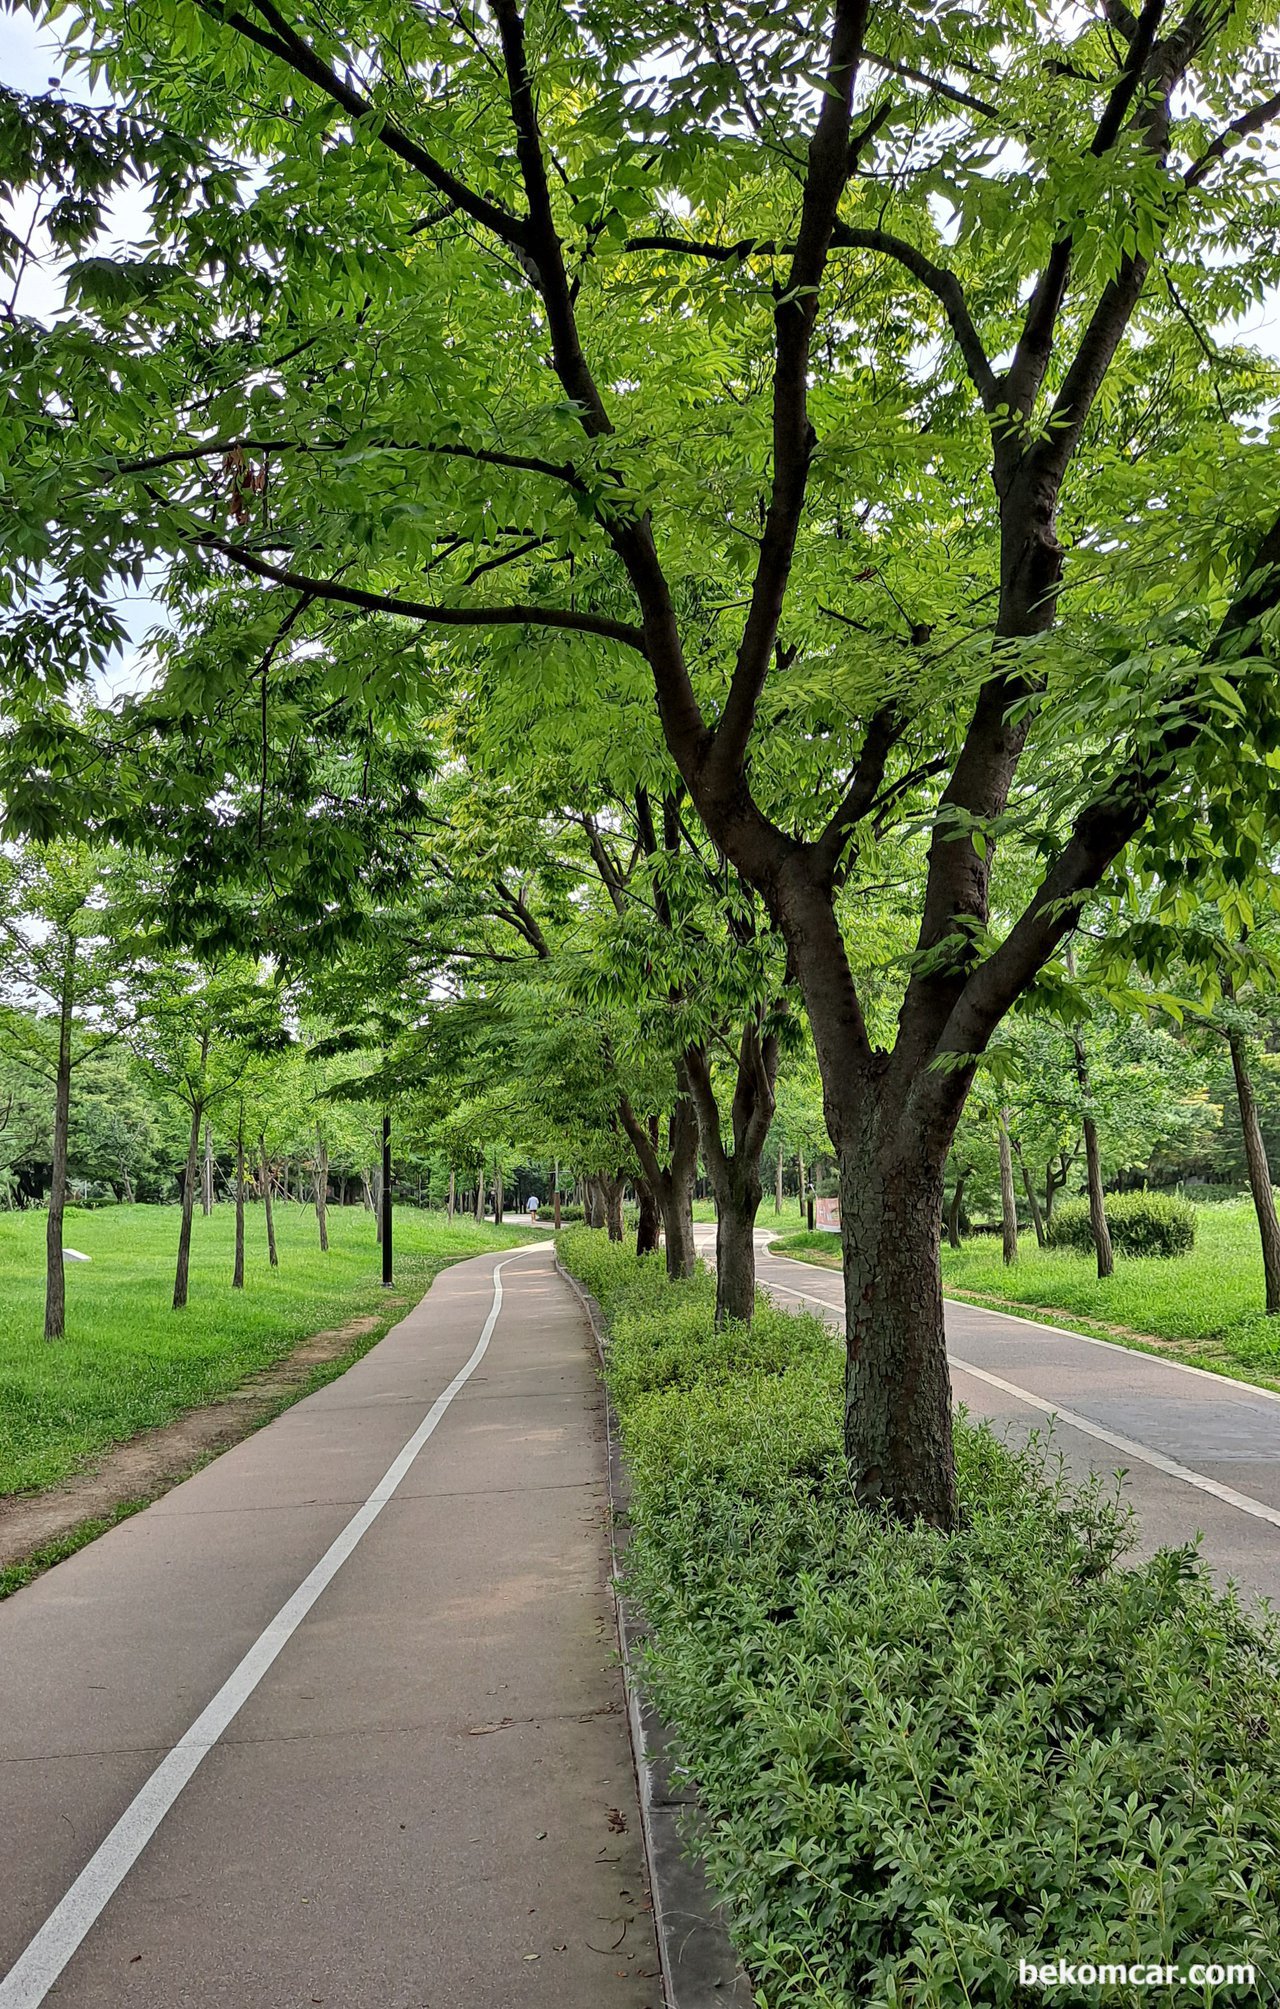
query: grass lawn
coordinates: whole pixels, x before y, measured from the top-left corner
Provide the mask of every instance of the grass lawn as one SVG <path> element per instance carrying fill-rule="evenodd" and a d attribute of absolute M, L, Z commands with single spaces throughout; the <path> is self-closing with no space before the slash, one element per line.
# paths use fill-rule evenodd
<path fill-rule="evenodd" d="M 178 1314 L 170 1306 L 179 1219 L 177 1207 L 139 1206 L 67 1212 L 65 1243 L 93 1260 L 67 1264 L 67 1338 L 49 1344 L 42 1339 L 46 1216 L 41 1211 L 0 1215 L 0 1494 L 50 1487 L 101 1450 L 226 1392 L 315 1332 L 340 1326 L 360 1315 L 383 1315 L 380 1329 L 366 1336 L 365 1348 L 422 1294 L 440 1268 L 464 1257 L 531 1238 L 527 1221 L 501 1228 L 409 1209 L 396 1213 L 396 1290 L 383 1291 L 372 1217 L 360 1209 L 329 1208 L 330 1252 L 320 1254 L 313 1209 L 283 1204 L 275 1209 L 280 1268 L 268 1269 L 261 1208 L 247 1209 L 246 1289 L 230 1290 L 235 1212 L 226 1204 L 194 1222 L 189 1305 Z"/>
<path fill-rule="evenodd" d="M 1263 1276 L 1256 1221 L 1250 1202 L 1242 1201 L 1198 1207 L 1196 1245 L 1188 1255 L 1169 1259 L 1116 1257 L 1116 1274 L 1106 1282 L 1097 1279 L 1093 1258 L 1059 1250 L 1039 1250 L 1031 1234 L 1021 1236 L 1018 1265 L 1005 1268 L 998 1236 L 971 1237 L 959 1251 L 943 1246 L 943 1283 L 948 1294 L 987 1300 L 1033 1312 L 1050 1323 L 1069 1325 L 1132 1345 L 1147 1340 L 1189 1362 L 1269 1386 L 1280 1386 L 1280 1318 L 1269 1318 L 1263 1309 Z M 839 1266 L 834 1236 L 791 1236 L 773 1244 L 779 1253 Z"/>

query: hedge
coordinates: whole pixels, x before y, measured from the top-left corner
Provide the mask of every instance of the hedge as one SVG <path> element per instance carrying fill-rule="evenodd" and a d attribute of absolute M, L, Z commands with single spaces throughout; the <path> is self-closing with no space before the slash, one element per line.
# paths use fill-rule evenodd
<path fill-rule="evenodd" d="M 1276 2002 L 1280 1955 L 1280 1642 L 1216 1589 L 1192 1550 L 1127 1565 L 1128 1516 L 1100 1484 L 1073 1492 L 1042 1453 L 1011 1454 L 985 1427 L 957 1426 L 964 1526 L 950 1537 L 868 1516 L 851 1502 L 841 1456 L 841 1365 L 827 1327 L 762 1301 L 753 1327 L 714 1332 L 714 1289 L 704 1273 L 681 1285 L 595 1231 L 563 1234 L 561 1256 L 600 1301 L 612 1334 L 609 1373 L 632 1484 L 628 1577 L 652 1630 L 646 1676 L 706 1810 L 697 1838 L 763 2009 L 995 2009 L 1035 2003 Z M 1020 1959 L 1133 1963 L 1252 1962 L 1259 1976 L 1251 1989 L 1080 1986 L 1048 1994 L 1020 1983 Z"/>
<path fill-rule="evenodd" d="M 1130 1256 L 1172 1257 L 1190 1252 L 1197 1232 L 1195 1205 L 1176 1195 L 1150 1192 L 1130 1192 L 1107 1197 L 1106 1212 L 1112 1242 L 1115 1252 Z M 1094 1248 L 1088 1203 L 1081 1199 L 1059 1203 L 1047 1227 L 1048 1245 L 1091 1254 Z"/>

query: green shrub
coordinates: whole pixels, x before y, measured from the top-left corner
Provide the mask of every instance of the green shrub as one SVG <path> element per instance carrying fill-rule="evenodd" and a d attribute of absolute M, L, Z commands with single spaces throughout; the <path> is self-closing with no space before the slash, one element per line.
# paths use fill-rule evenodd
<path fill-rule="evenodd" d="M 668 1285 L 659 1265 L 610 1248 L 601 1235 L 567 1234 L 560 1251 L 600 1300 L 611 1330 L 610 1372 L 632 1483 L 628 1576 L 652 1632 L 647 1677 L 709 1816 L 697 1837 L 764 2009 L 1026 2009 L 1043 1998 L 1019 1985 L 1018 1959 L 1254 1962 L 1260 1979 L 1253 1993 L 1181 1989 L 1178 2002 L 1275 2001 L 1280 1959 L 1280 1645 L 1216 1590 L 1191 1551 L 1122 1567 L 1127 1518 L 1097 1485 L 1073 1494 L 1040 1450 L 1013 1456 L 985 1428 L 957 1427 L 964 1527 L 951 1538 L 874 1519 L 852 1505 L 841 1454 L 841 1358 L 818 1321 L 762 1309 L 751 1332 L 716 1341 L 709 1280 Z M 1070 2001 L 1137 2004 L 1170 1997 L 1138 1989 L 1082 1987 Z"/>
<path fill-rule="evenodd" d="M 1194 1245 L 1196 1229 L 1195 1205 L 1173 1194 L 1136 1192 L 1108 1196 L 1105 1207 L 1114 1250 L 1129 1256 L 1171 1257 L 1188 1253 Z M 1059 1203 L 1048 1225 L 1048 1245 L 1091 1254 L 1094 1248 L 1087 1200 L 1079 1199 Z"/>

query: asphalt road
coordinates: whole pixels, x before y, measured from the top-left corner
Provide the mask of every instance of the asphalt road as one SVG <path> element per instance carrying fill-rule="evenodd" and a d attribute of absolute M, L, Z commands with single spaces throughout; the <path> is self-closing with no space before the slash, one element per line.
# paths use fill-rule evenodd
<path fill-rule="evenodd" d="M 1051 1430 L 1051 1445 L 1074 1474 L 1126 1472 L 1126 1495 L 1136 1511 L 1139 1554 L 1200 1539 L 1204 1554 L 1224 1580 L 1233 1579 L 1248 1597 L 1271 1599 L 1280 1610 L 1280 1397 L 1173 1361 L 958 1301 L 947 1301 L 946 1326 L 955 1400 L 1016 1444 Z M 767 1253 L 768 1234 L 757 1235 L 759 1279 L 781 1302 L 818 1311 L 839 1328 L 844 1324 L 840 1273 Z"/>
<path fill-rule="evenodd" d="M 644 1891 L 638 1812 L 609 1596 L 602 1403 L 581 1311 L 544 1250 L 472 1260 L 443 1272 L 421 1304 L 355 1368 L 0 1606 L 0 1974 L 0 2009 L 281 2009 L 658 2009 L 657 1963 Z"/>

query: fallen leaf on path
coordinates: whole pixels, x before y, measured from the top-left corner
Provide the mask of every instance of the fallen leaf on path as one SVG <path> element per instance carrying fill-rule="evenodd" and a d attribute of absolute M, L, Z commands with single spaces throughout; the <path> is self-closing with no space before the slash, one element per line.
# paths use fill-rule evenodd
<path fill-rule="evenodd" d="M 626 1818 L 620 1810 L 614 1808 L 609 1810 L 608 1817 L 608 1824 L 610 1831 L 617 1833 L 625 1832 L 627 1827 Z"/>

